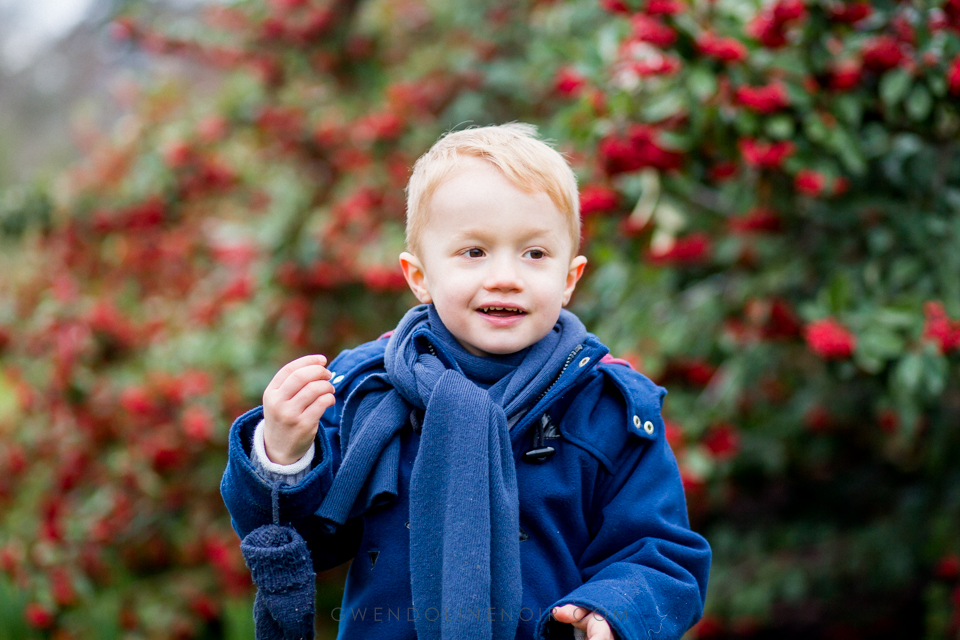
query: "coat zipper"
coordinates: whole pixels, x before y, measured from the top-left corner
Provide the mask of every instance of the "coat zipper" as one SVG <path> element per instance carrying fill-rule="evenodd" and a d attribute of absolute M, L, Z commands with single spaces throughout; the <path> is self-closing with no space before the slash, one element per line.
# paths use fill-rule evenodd
<path fill-rule="evenodd" d="M 584 349 L 583 344 L 579 344 L 575 348 L 567 357 L 565 362 L 559 373 L 554 380 L 540 395 L 534 405 L 535 405 L 546 396 L 549 392 L 558 382 L 578 353 Z"/>

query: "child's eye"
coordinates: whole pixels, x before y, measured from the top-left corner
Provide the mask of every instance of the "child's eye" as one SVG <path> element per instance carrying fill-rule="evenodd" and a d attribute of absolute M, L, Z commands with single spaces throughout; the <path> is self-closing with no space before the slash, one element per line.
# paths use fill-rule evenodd
<path fill-rule="evenodd" d="M 483 257 L 484 253 L 481 249 L 477 248 L 470 248 L 464 254 L 471 258 L 478 258 Z"/>
<path fill-rule="evenodd" d="M 544 251 L 537 249 L 532 249 L 527 252 L 527 254 L 531 258 L 535 260 L 539 260 L 545 257 Z"/>

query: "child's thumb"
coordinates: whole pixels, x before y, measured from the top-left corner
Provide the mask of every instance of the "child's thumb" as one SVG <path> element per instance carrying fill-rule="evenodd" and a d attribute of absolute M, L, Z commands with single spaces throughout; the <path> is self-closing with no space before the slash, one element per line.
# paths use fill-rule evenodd
<path fill-rule="evenodd" d="M 569 624 L 573 624 L 579 627 L 583 624 L 583 620 L 589 612 L 585 609 L 576 605 L 570 604 L 559 607 L 555 607 L 552 612 L 554 618 L 563 623 Z"/>

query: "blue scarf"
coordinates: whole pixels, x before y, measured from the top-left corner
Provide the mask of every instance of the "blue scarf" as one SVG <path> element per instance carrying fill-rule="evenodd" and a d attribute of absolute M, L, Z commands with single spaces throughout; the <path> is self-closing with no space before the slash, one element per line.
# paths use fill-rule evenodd
<path fill-rule="evenodd" d="M 410 479 L 410 565 L 413 606 L 421 612 L 434 608 L 440 615 L 418 616 L 415 622 L 418 640 L 512 640 L 515 636 L 522 596 L 519 545 L 519 505 L 515 467 L 509 429 L 541 398 L 560 374 L 568 356 L 588 335 L 576 316 L 563 310 L 552 332 L 527 350 L 518 364 L 502 358 L 481 359 L 466 353 L 450 336 L 431 304 L 411 308 L 388 341 L 385 354 L 385 374 L 373 374 L 358 384 L 345 403 L 340 429 L 343 458 L 331 488 L 317 514 L 332 528 L 396 498 L 400 452 L 400 432 L 417 410 L 423 413 L 420 442 Z M 508 615 L 483 616 L 491 607 Z"/>

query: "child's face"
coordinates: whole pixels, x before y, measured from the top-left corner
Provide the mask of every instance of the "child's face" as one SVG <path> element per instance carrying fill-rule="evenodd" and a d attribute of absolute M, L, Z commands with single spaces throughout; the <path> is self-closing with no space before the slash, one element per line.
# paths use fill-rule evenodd
<path fill-rule="evenodd" d="M 420 239 L 420 255 L 400 254 L 406 280 L 421 303 L 433 303 L 446 327 L 469 352 L 482 356 L 517 352 L 541 340 L 554 326 L 564 305 L 568 302 L 587 260 L 582 256 L 572 257 L 573 245 L 565 219 L 546 193 L 525 193 L 513 185 L 498 169 L 484 160 L 469 158 L 436 189 L 429 203 L 428 218 Z"/>

